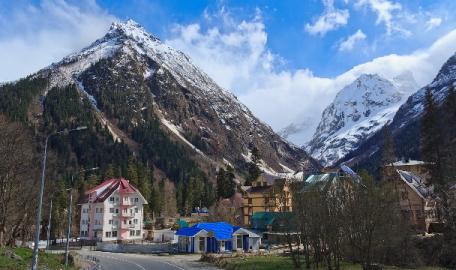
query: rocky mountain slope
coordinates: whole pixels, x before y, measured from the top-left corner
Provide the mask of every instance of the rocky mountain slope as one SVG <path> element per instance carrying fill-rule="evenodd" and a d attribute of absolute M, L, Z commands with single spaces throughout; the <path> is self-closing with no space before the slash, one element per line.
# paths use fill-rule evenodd
<path fill-rule="evenodd" d="M 114 139 L 126 143 L 132 151 L 137 151 L 143 146 L 135 138 L 135 130 L 152 119 L 156 119 L 164 131 L 178 143 L 193 151 L 194 158 L 207 167 L 225 163 L 233 165 L 238 171 L 245 171 L 250 158 L 252 148 L 256 146 L 261 156 L 261 167 L 271 172 L 278 172 L 298 170 L 319 165 L 302 150 L 288 143 L 275 134 L 271 128 L 256 118 L 247 107 L 240 103 L 234 95 L 218 86 L 214 81 L 192 63 L 187 55 L 170 47 L 148 33 L 140 25 L 130 20 L 124 23 L 113 23 L 107 34 L 80 52 L 73 54 L 33 75 L 33 78 L 47 78 L 49 83 L 46 91 L 55 86 L 62 87 L 74 84 L 82 96 L 90 101 L 100 123 L 108 129 Z"/>
<path fill-rule="evenodd" d="M 389 128 L 392 132 L 396 147 L 396 156 L 399 158 L 405 158 L 420 159 L 420 152 L 419 148 L 420 144 L 420 123 L 425 101 L 425 94 L 428 89 L 431 91 L 436 102 L 441 105 L 445 99 L 448 93 L 449 86 L 455 84 L 456 80 L 456 55 L 452 55 L 444 64 L 432 82 L 411 95 L 403 105 L 402 104 L 389 125 Z M 381 149 L 383 142 L 383 137 L 380 131 L 372 136 L 372 137 L 360 144 L 358 148 L 346 155 L 346 157 L 338 162 L 347 162 L 355 166 L 375 169 L 378 167 L 381 156 Z"/>
<path fill-rule="evenodd" d="M 416 83 L 411 73 L 405 73 L 390 81 L 375 74 L 366 74 L 362 75 L 352 83 L 343 88 L 336 96 L 333 102 L 323 111 L 321 120 L 313 137 L 306 148 L 312 156 L 326 166 L 331 166 L 350 152 L 357 149 L 360 144 L 361 144 L 378 131 L 387 123 L 392 120 L 396 112 L 411 92 L 417 89 Z"/>

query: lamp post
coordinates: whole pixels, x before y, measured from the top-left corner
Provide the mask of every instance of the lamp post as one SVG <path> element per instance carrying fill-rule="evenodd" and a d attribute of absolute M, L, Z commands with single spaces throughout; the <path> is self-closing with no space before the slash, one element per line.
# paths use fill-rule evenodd
<path fill-rule="evenodd" d="M 69 200 L 68 211 L 68 223 L 66 239 L 65 256 L 65 266 L 68 266 L 69 243 L 70 234 L 71 230 L 72 216 L 72 200 L 73 198 L 72 191 L 74 183 L 74 175 L 72 175 L 71 178 L 70 188 L 67 189 L 67 192 L 68 190 L 70 196 Z M 84 172 L 96 170 L 98 169 L 98 167 L 94 167 L 96 168 L 93 168 L 81 171 L 82 172 Z"/>
<path fill-rule="evenodd" d="M 36 218 L 35 227 L 35 237 L 31 270 L 37 270 L 38 266 L 38 248 L 40 237 L 41 214 L 43 198 L 45 179 L 45 171 L 46 167 L 47 151 L 48 141 L 51 136 L 63 134 L 67 134 L 71 132 L 76 131 L 87 129 L 85 125 L 74 129 L 68 130 L 67 129 L 49 134 L 45 139 L 45 143 L 42 164 L 41 180 L 40 187 L 40 191 L 38 197 L 38 204 Z"/>
<path fill-rule="evenodd" d="M 50 231 L 51 227 L 52 213 L 52 209 L 53 203 L 52 198 L 50 202 L 49 216 L 47 232 L 47 249 L 51 248 L 50 247 Z"/>

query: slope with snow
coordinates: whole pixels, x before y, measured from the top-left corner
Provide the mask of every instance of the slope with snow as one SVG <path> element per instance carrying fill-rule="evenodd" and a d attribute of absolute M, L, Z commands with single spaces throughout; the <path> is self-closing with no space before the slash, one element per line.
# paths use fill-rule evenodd
<path fill-rule="evenodd" d="M 285 167 L 297 170 L 309 165 L 318 165 L 302 149 L 290 144 L 274 133 L 270 127 L 259 120 L 231 93 L 220 87 L 208 76 L 191 62 L 189 56 L 163 43 L 134 21 L 130 20 L 126 22 L 114 22 L 106 35 L 81 51 L 71 55 L 37 73 L 50 79 L 50 86 L 62 86 L 72 83 L 76 84 L 83 95 L 89 98 L 95 109 L 107 114 L 111 118 L 121 118 L 116 120 L 126 126 L 128 120 L 134 126 L 140 125 L 144 121 L 144 115 L 152 110 L 159 119 L 161 124 L 183 144 L 188 146 L 201 156 L 207 156 L 221 163 L 228 162 L 240 168 L 245 167 L 243 155 L 247 155 L 253 146 L 260 150 L 265 167 L 280 171 Z M 113 104 L 122 107 L 112 112 L 103 112 L 106 108 L 107 97 L 112 92 L 126 100 L 126 104 Z M 110 86 L 106 88 L 100 80 L 107 80 Z M 118 115 L 122 113 L 128 116 Z"/>
<path fill-rule="evenodd" d="M 362 75 L 352 83 L 341 90 L 336 96 L 333 102 L 323 111 L 322 118 L 312 139 L 307 146 L 307 149 L 314 158 L 320 161 L 326 166 L 330 166 L 350 152 L 356 149 L 360 144 L 378 131 L 387 123 L 392 120 L 396 112 L 411 92 L 417 89 L 416 84 L 411 73 L 405 73 L 390 81 L 375 74 L 366 74 Z"/>

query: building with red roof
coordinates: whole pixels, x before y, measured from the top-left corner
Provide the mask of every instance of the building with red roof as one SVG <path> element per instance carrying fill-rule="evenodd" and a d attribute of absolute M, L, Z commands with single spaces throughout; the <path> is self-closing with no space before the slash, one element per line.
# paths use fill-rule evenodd
<path fill-rule="evenodd" d="M 128 241 L 141 240 L 143 237 L 143 210 L 144 206 L 147 202 L 138 189 L 131 184 L 128 180 L 121 178 L 116 179 L 110 179 L 105 181 L 99 185 L 85 192 L 84 196 L 80 204 L 81 211 L 80 228 L 80 235 L 81 239 L 102 241 Z"/>

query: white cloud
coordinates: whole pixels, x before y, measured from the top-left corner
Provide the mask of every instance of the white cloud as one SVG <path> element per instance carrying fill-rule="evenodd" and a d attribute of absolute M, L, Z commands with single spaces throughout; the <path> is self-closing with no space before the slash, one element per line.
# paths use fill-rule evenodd
<path fill-rule="evenodd" d="M 284 60 L 280 56 L 273 53 L 267 47 L 267 33 L 259 10 L 251 20 L 238 21 L 223 7 L 217 15 L 206 13 L 205 22 L 185 25 L 176 25 L 172 36 L 166 42 L 188 54 L 194 62 L 210 75 L 220 85 L 236 94 L 258 117 L 278 130 L 292 123 L 300 123 L 304 120 L 308 122 L 307 128 L 295 142 L 301 144 L 307 141 L 313 133 L 318 122 L 322 111 L 333 99 L 338 90 L 351 82 L 362 73 L 378 73 L 387 78 L 391 78 L 407 70 L 411 70 L 421 86 L 431 81 L 444 61 L 456 51 L 456 30 L 448 33 L 430 46 L 406 55 L 387 55 L 354 67 L 348 71 L 333 78 L 318 77 L 309 69 L 288 70 L 283 64 Z M 94 2 L 87 0 L 88 7 L 82 8 L 69 4 L 62 0 L 46 0 L 38 5 L 30 5 L 7 16 L 0 12 L 0 81 L 17 79 L 60 59 L 64 56 L 87 45 L 104 34 L 114 17 L 101 10 Z M 206 28 L 207 23 L 213 26 Z"/>
<path fill-rule="evenodd" d="M 179 25 L 175 28 L 174 36 L 166 42 L 188 54 L 194 62 L 210 75 L 213 79 L 223 87 L 233 92 L 261 119 L 272 126 L 275 130 L 279 130 L 293 123 L 301 124 L 303 120 L 307 121 L 307 127 L 298 138 L 293 136 L 295 144 L 303 144 L 310 139 L 320 119 L 322 110 L 331 102 L 338 90 L 350 83 L 363 73 L 377 73 L 387 78 L 392 78 L 408 70 L 412 72 L 421 86 L 430 82 L 446 59 L 456 51 L 456 29 L 435 42 L 432 46 L 419 50 L 407 55 L 387 55 L 357 66 L 333 78 L 318 77 L 309 69 L 288 70 L 282 65 L 283 59 L 271 52 L 267 46 L 267 35 L 264 24 L 260 16 L 256 16 L 253 20 L 236 22 L 230 19 L 230 26 L 225 23 L 204 30 L 201 24 Z"/>
<path fill-rule="evenodd" d="M 402 32 L 407 35 L 411 34 L 407 30 L 400 28 L 395 22 L 395 17 L 394 12 L 398 12 L 402 10 L 402 4 L 387 0 L 357 0 L 355 5 L 359 7 L 368 6 L 371 10 L 377 14 L 376 24 L 384 24 L 387 30 L 387 34 L 393 33 L 393 31 L 397 31 Z"/>
<path fill-rule="evenodd" d="M 334 8 L 334 0 L 322 0 L 324 5 L 324 11 L 322 15 L 311 24 L 306 24 L 304 29 L 308 32 L 313 35 L 317 35 L 324 36 L 328 32 L 336 29 L 347 24 L 349 17 L 349 11 L 345 9 L 343 10 Z"/>
<path fill-rule="evenodd" d="M 366 39 L 366 35 L 361 31 L 363 30 L 358 29 L 354 34 L 350 36 L 346 39 L 340 43 L 339 47 L 339 51 L 351 51 L 356 43 L 365 39 Z"/>
<path fill-rule="evenodd" d="M 442 22 L 442 19 L 437 17 L 432 17 L 434 18 L 430 18 L 426 23 L 427 27 L 426 28 L 427 31 L 429 31 L 436 27 L 440 26 Z"/>
<path fill-rule="evenodd" d="M 30 4 L 8 12 L 0 11 L 0 27 L 3 33 L 0 37 L 0 57 L 1 61 L 0 68 L 0 81 L 14 80 L 27 75 L 40 69 L 89 44 L 104 34 L 111 23 L 116 19 L 98 7 L 95 2 L 90 0 L 82 1 L 81 6 L 72 5 L 63 0 L 43 0 L 40 4 L 34 5 Z"/>

